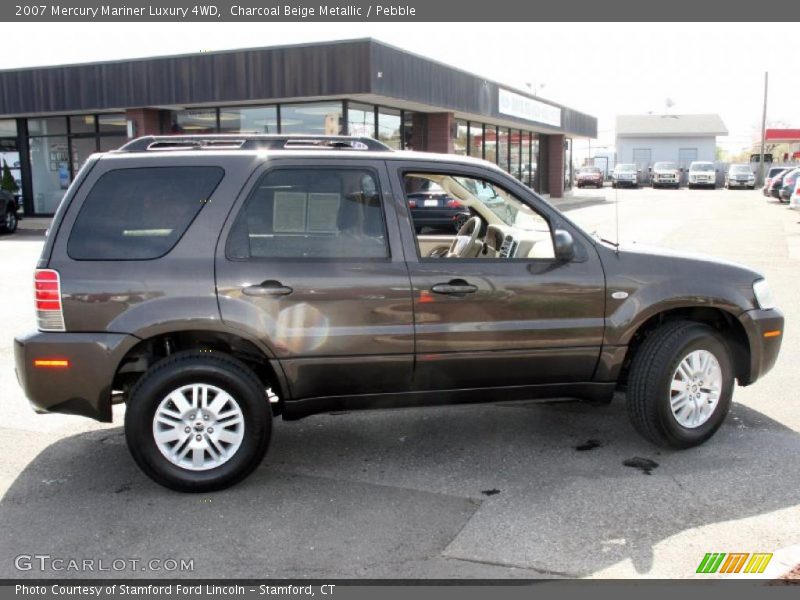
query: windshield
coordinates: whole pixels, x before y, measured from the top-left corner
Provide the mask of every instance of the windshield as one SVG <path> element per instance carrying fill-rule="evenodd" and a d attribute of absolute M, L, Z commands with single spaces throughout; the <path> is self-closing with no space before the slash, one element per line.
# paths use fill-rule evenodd
<path fill-rule="evenodd" d="M 583 167 L 578 170 L 579 175 L 580 174 L 596 174 L 601 172 L 599 168 L 595 167 Z"/>
<path fill-rule="evenodd" d="M 730 169 L 732 173 L 742 174 L 746 174 L 751 172 L 749 165 L 732 165 Z"/>
<path fill-rule="evenodd" d="M 676 163 L 668 162 L 657 162 L 654 166 L 654 170 L 677 170 L 677 166 Z"/>
<path fill-rule="evenodd" d="M 691 165 L 690 170 L 693 171 L 706 172 L 714 170 L 714 165 L 711 163 L 696 163 Z"/>
<path fill-rule="evenodd" d="M 615 171 L 618 172 L 623 173 L 636 172 L 636 164 L 622 164 L 615 167 Z"/>

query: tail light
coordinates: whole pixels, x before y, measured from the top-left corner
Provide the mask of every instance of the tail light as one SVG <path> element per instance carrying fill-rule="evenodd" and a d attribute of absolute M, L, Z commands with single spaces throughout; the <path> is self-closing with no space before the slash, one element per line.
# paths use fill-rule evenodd
<path fill-rule="evenodd" d="M 416 208 L 416 201 L 414 200 L 409 200 L 408 203 L 409 207 L 412 208 Z"/>
<path fill-rule="evenodd" d="M 449 208 L 454 209 L 458 209 L 463 208 L 463 204 L 457 200 L 451 198 L 446 201 L 446 207 Z"/>
<path fill-rule="evenodd" d="M 59 272 L 51 269 L 37 269 L 35 273 L 35 300 L 38 328 L 42 331 L 65 331 Z"/>

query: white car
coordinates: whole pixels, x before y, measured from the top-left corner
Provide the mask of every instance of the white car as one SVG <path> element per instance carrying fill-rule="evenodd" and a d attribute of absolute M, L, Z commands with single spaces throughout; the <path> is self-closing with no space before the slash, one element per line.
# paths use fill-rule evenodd
<path fill-rule="evenodd" d="M 632 163 L 622 163 L 616 165 L 612 173 L 612 187 L 616 188 L 624 186 L 638 187 L 638 173 L 639 171 L 637 165 Z"/>
<path fill-rule="evenodd" d="M 671 162 L 659 161 L 654 164 L 652 170 L 652 188 L 667 187 L 673 187 L 678 189 L 680 185 L 680 173 L 677 163 Z"/>
<path fill-rule="evenodd" d="M 749 164 L 732 164 L 729 168 L 725 178 L 725 188 L 730 189 L 738 187 L 739 188 L 744 188 L 755 189 L 755 176 Z"/>
<path fill-rule="evenodd" d="M 789 197 L 789 208 L 796 210 L 800 209 L 800 178 L 799 176 L 795 182 L 793 190 Z"/>
<path fill-rule="evenodd" d="M 714 188 L 716 185 L 716 169 L 713 162 L 703 161 L 694 161 L 689 165 L 688 180 L 688 186 L 691 190 L 697 187 L 709 187 Z"/>

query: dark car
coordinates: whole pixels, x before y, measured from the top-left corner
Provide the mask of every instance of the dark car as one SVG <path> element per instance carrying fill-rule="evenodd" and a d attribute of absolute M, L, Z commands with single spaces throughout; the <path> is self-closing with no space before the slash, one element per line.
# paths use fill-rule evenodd
<path fill-rule="evenodd" d="M 583 167 L 578 170 L 576 176 L 576 185 L 579 189 L 590 185 L 594 187 L 602 188 L 604 180 L 603 173 L 601 169 L 597 167 Z"/>
<path fill-rule="evenodd" d="M 470 214 L 458 200 L 450 196 L 434 182 L 417 178 L 407 178 L 406 197 L 414 223 L 415 228 L 419 233 L 425 227 L 444 230 L 448 232 L 457 231 L 460 226 L 469 218 Z"/>
<path fill-rule="evenodd" d="M 783 203 L 788 203 L 791 195 L 794 190 L 795 183 L 800 175 L 800 168 L 795 168 L 785 173 L 781 180 L 778 196 L 779 200 Z"/>
<path fill-rule="evenodd" d="M 751 385 L 774 366 L 781 344 L 784 322 L 762 273 L 727 262 L 639 246 L 617 247 L 588 234 L 548 202 L 495 165 L 459 156 L 398 152 L 365 137 L 233 136 L 140 137 L 119 150 L 90 157 L 65 192 L 34 274 L 38 330 L 14 340 L 16 372 L 36 411 L 75 414 L 109 422 L 113 403 L 125 402 L 125 435 L 132 457 L 150 478 L 173 489 L 197 492 L 225 488 L 255 470 L 268 448 L 273 418 L 293 419 L 333 410 L 559 398 L 608 403 L 617 390 L 625 391 L 628 414 L 638 432 L 655 445 L 686 449 L 708 440 L 721 425 L 731 404 L 735 384 Z M 419 233 L 405 191 L 418 189 L 427 180 L 427 190 L 459 201 L 470 213 L 468 221 L 449 235 Z"/>
<path fill-rule="evenodd" d="M 770 167 L 766 175 L 762 192 L 764 196 L 770 196 L 771 186 L 773 179 L 782 173 L 788 170 L 791 170 L 791 167 L 782 166 L 778 167 Z"/>
<path fill-rule="evenodd" d="M 769 196 L 780 200 L 780 191 L 783 185 L 784 178 L 794 169 L 788 168 L 775 176 L 771 179 L 770 183 L 769 192 Z"/>
<path fill-rule="evenodd" d="M 0 232 L 5 233 L 12 233 L 16 231 L 18 223 L 18 219 L 17 215 L 18 207 L 16 199 L 12 194 L 4 190 L 0 190 Z"/>

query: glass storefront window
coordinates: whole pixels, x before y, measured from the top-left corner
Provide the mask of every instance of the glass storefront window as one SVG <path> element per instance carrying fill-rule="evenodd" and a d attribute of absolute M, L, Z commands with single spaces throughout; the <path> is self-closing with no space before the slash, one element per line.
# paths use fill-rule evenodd
<path fill-rule="evenodd" d="M 226 108 L 220 109 L 220 131 L 226 133 L 241 133 L 274 134 L 278 132 L 277 106 L 264 106 L 262 107 L 234 108 Z"/>
<path fill-rule="evenodd" d="M 192 134 L 215 133 L 217 130 L 217 114 L 215 109 L 193 109 L 189 110 L 176 111 L 172 113 L 171 132 L 175 134 Z"/>
<path fill-rule="evenodd" d="M 483 158 L 483 149 L 484 137 L 482 124 L 471 122 L 469 125 L 469 155 L 478 158 Z"/>
<path fill-rule="evenodd" d="M 16 121 L 12 119 L 6 120 L 0 120 L 0 137 L 16 137 L 17 134 Z"/>
<path fill-rule="evenodd" d="M 572 189 L 573 174 L 572 176 L 573 169 L 572 166 L 572 142 L 571 138 L 566 138 L 564 144 L 564 189 L 567 190 Z"/>
<path fill-rule="evenodd" d="M 375 138 L 375 115 L 374 106 L 364 104 L 350 103 L 348 106 L 348 121 L 347 126 L 349 135 Z"/>
<path fill-rule="evenodd" d="M 33 193 L 33 211 L 38 214 L 50 214 L 54 213 L 71 181 L 69 165 L 69 150 L 67 136 L 52 136 L 50 137 L 34 137 L 29 139 Z"/>
<path fill-rule="evenodd" d="M 29 119 L 28 122 L 29 135 L 33 136 L 46 135 L 66 135 L 67 131 L 67 125 L 65 117 L 52 117 L 54 118 Z"/>
<path fill-rule="evenodd" d="M 119 136 L 103 136 L 99 138 L 99 152 L 105 152 L 118 149 L 127 142 L 127 137 Z"/>
<path fill-rule="evenodd" d="M 95 119 L 94 115 L 81 115 L 77 116 L 69 116 L 70 126 L 70 133 L 74 135 L 77 134 L 95 134 Z"/>
<path fill-rule="evenodd" d="M 403 137 L 405 138 L 403 141 L 403 150 L 414 150 L 414 142 L 415 136 L 424 136 L 424 131 L 416 124 L 420 122 L 420 118 L 418 114 L 410 111 L 411 110 L 403 111 Z M 423 149 L 421 145 L 418 149 L 419 150 Z M 419 128 L 418 132 L 416 128 Z"/>
<path fill-rule="evenodd" d="M 336 135 L 341 134 L 342 102 L 334 103 L 308 103 L 289 105 L 281 105 L 281 133 L 301 133 L 323 135 Z"/>
<path fill-rule="evenodd" d="M 530 157 L 531 159 L 530 151 L 531 133 L 522 131 L 521 134 L 521 147 L 520 172 L 519 179 L 525 184 L 529 186 L 531 185 L 529 180 L 530 166 Z"/>
<path fill-rule="evenodd" d="M 7 164 L 17 189 L 8 190 L 19 199 L 22 197 L 22 187 L 20 163 L 20 156 L 16 138 L 0 138 L 0 168 Z"/>
<path fill-rule="evenodd" d="M 509 130 L 505 128 L 501 128 L 498 130 L 497 157 L 497 164 L 504 170 L 508 172 L 509 170 Z"/>
<path fill-rule="evenodd" d="M 497 128 L 494 126 L 486 125 L 484 129 L 485 135 L 485 159 L 493 163 L 497 164 Z"/>
<path fill-rule="evenodd" d="M 521 146 L 522 132 L 516 130 L 512 130 L 510 136 L 510 172 L 514 178 L 521 179 Z"/>
<path fill-rule="evenodd" d="M 469 141 L 468 137 L 468 122 L 461 120 L 457 120 L 456 123 L 457 127 L 456 136 L 454 143 L 454 152 L 458 155 L 466 155 L 468 152 L 468 145 Z"/>
<path fill-rule="evenodd" d="M 71 140 L 72 162 L 73 171 L 77 174 L 90 155 L 97 152 L 97 137 L 92 137 L 74 138 Z"/>
<path fill-rule="evenodd" d="M 401 123 L 401 115 L 399 110 L 388 108 L 379 108 L 378 119 L 378 139 L 390 147 L 396 149 L 401 149 L 401 139 L 400 135 Z"/>
<path fill-rule="evenodd" d="M 114 113 L 110 114 L 102 114 L 97 116 L 100 133 L 112 133 L 122 135 L 127 135 L 127 130 L 126 117 L 124 113 Z"/>

